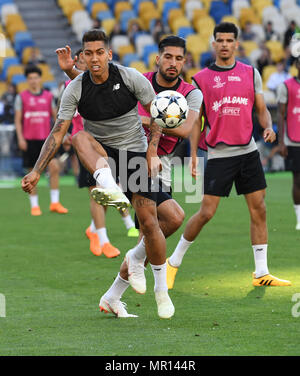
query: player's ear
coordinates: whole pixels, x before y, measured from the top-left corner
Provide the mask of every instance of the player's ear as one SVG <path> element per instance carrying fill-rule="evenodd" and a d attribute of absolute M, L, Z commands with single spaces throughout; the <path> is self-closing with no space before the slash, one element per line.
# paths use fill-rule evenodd
<path fill-rule="evenodd" d="M 237 39 L 235 49 L 237 51 L 239 47 L 239 42 Z"/>
<path fill-rule="evenodd" d="M 113 58 L 113 54 L 111 49 L 109 49 L 108 52 L 108 58 L 110 62 Z"/>

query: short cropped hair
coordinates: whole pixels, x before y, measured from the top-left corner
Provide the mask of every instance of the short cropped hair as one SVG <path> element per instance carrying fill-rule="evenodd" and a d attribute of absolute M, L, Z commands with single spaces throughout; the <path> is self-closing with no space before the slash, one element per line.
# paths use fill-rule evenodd
<path fill-rule="evenodd" d="M 102 41 L 103 41 L 106 47 L 109 47 L 109 39 L 107 35 L 106 35 L 104 31 L 97 29 L 92 29 L 86 32 L 85 32 L 82 38 L 82 44 L 83 46 L 85 42 Z"/>
<path fill-rule="evenodd" d="M 40 68 L 37 66 L 33 65 L 29 65 L 25 68 L 25 72 L 24 73 L 27 78 L 28 76 L 28 75 L 32 73 L 36 73 L 40 76 L 42 76 L 42 72 Z"/>
<path fill-rule="evenodd" d="M 239 32 L 237 26 L 233 23 L 227 22 L 223 22 L 215 26 L 213 33 L 215 40 L 216 38 L 216 34 L 219 33 L 233 33 L 236 40 L 238 37 Z"/>
<path fill-rule="evenodd" d="M 180 47 L 183 48 L 184 52 L 185 55 L 186 51 L 186 43 L 185 39 L 182 38 L 174 35 L 171 35 L 166 37 L 161 40 L 160 41 L 158 45 L 159 53 L 161 53 L 163 52 L 165 47 L 170 46 Z"/>

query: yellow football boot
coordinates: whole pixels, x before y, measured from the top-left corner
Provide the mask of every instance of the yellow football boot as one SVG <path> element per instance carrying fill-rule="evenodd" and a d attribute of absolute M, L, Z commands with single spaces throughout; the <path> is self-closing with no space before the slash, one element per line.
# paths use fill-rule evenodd
<path fill-rule="evenodd" d="M 252 282 L 253 286 L 258 286 L 256 287 L 263 286 L 291 286 L 291 282 L 287 280 L 280 279 L 276 277 L 271 275 L 272 274 L 267 274 L 258 278 L 257 279 L 254 272 L 253 274 L 253 280 Z"/>
<path fill-rule="evenodd" d="M 167 264 L 167 283 L 168 289 L 172 289 L 174 285 L 176 275 L 178 271 L 178 267 L 174 267 L 169 264 L 169 258 L 166 260 Z"/>

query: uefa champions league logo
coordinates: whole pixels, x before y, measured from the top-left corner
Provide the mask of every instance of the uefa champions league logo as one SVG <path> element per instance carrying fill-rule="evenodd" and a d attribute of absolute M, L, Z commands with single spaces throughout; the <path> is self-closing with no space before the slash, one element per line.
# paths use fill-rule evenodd
<path fill-rule="evenodd" d="M 216 76 L 214 77 L 214 81 L 216 84 L 212 87 L 215 88 L 220 88 L 224 86 L 225 84 L 225 82 L 221 82 L 221 78 L 220 76 Z"/>
<path fill-rule="evenodd" d="M 300 33 L 295 33 L 292 37 L 290 44 L 291 53 L 293 57 L 298 58 L 300 55 Z"/>

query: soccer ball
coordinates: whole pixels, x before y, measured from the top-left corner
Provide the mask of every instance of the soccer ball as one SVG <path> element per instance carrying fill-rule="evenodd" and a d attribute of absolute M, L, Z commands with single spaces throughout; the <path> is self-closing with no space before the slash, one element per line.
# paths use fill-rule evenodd
<path fill-rule="evenodd" d="M 180 92 L 169 90 L 158 93 L 153 101 L 152 101 L 150 109 L 151 116 L 158 125 L 164 128 L 175 128 L 179 126 L 186 120 L 188 112 L 188 105 L 186 99 Z"/>

